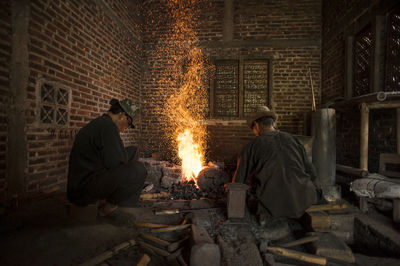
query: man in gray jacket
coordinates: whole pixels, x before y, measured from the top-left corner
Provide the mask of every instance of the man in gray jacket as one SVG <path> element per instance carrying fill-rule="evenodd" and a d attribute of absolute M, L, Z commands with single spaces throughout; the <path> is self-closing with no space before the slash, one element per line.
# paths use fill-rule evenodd
<path fill-rule="evenodd" d="M 307 156 L 303 145 L 293 136 L 287 133 L 276 130 L 274 124 L 277 115 L 267 107 L 263 106 L 258 108 L 257 112 L 247 120 L 248 125 L 253 131 L 256 136 L 241 152 L 236 171 L 232 182 L 249 183 L 255 190 L 256 197 L 258 200 L 258 214 L 263 213 L 273 217 L 298 218 L 303 215 L 306 209 L 317 201 L 317 195 L 316 188 L 312 181 L 315 180 L 315 171 Z"/>

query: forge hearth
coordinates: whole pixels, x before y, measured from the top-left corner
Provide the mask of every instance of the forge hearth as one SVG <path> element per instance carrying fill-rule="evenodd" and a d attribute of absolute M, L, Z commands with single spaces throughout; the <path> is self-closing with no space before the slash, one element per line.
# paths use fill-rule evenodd
<path fill-rule="evenodd" d="M 223 169 L 223 163 L 219 163 L 218 165 L 211 164 L 203 169 L 196 178 L 196 180 L 185 181 L 182 175 L 182 168 L 169 162 L 164 161 L 160 161 L 154 158 L 141 158 L 140 161 L 144 163 L 148 174 L 146 182 L 152 184 L 157 188 L 168 191 L 173 199 L 187 199 L 185 200 L 204 198 L 214 198 L 218 197 L 224 193 L 224 189 L 223 185 L 230 182 L 230 177 Z"/>

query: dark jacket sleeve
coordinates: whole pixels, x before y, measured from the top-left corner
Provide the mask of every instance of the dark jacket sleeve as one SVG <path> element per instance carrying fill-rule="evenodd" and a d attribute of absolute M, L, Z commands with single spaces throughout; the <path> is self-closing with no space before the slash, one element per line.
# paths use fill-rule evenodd
<path fill-rule="evenodd" d="M 101 135 L 102 143 L 102 150 L 103 164 L 106 169 L 110 169 L 119 166 L 119 165 L 127 163 L 127 155 L 123 145 L 123 143 L 118 131 L 118 129 L 114 126 L 107 126 L 102 129 Z"/>
<path fill-rule="evenodd" d="M 252 141 L 243 149 L 238 159 L 238 164 L 232 182 L 245 183 L 250 175 L 250 172 L 253 168 L 251 156 L 251 150 L 253 145 L 253 141 Z"/>

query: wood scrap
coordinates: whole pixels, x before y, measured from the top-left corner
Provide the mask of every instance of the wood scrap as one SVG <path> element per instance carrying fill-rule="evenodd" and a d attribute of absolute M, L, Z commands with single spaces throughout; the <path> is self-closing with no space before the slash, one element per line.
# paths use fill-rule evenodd
<path fill-rule="evenodd" d="M 135 226 L 137 227 L 152 228 L 162 228 L 167 227 L 170 225 L 162 224 L 149 223 L 143 222 L 135 222 Z"/>
<path fill-rule="evenodd" d="M 166 257 L 170 255 L 170 253 L 164 250 L 147 243 L 142 241 L 137 241 L 139 245 L 147 249 L 149 249 L 156 253 L 156 254 L 160 255 L 164 257 Z"/>
<path fill-rule="evenodd" d="M 161 192 L 159 193 L 145 193 L 140 195 L 139 199 L 141 200 L 156 199 L 166 198 L 170 195 L 166 192 Z"/>
<path fill-rule="evenodd" d="M 144 254 L 139 261 L 136 266 L 147 266 L 147 265 L 150 261 L 151 260 L 149 256 L 146 254 Z"/>
<path fill-rule="evenodd" d="M 313 205 L 311 206 L 307 209 L 306 210 L 307 213 L 311 212 L 322 211 L 338 210 L 345 209 L 348 207 L 346 203 L 337 204 L 333 203 L 335 204 L 331 204 Z"/>
<path fill-rule="evenodd" d="M 180 254 L 177 258 L 178 263 L 182 266 L 186 266 L 189 264 L 186 263 L 181 255 Z"/>
<path fill-rule="evenodd" d="M 179 209 L 166 209 L 162 210 L 155 210 L 154 213 L 156 215 L 169 215 L 178 214 L 180 213 Z"/>
<path fill-rule="evenodd" d="M 172 253 L 167 257 L 167 261 L 170 261 L 177 258 L 179 255 L 180 257 L 182 253 L 182 249 L 184 248 L 181 248 L 177 250 Z"/>
<path fill-rule="evenodd" d="M 330 232 L 331 230 L 331 217 L 325 212 L 321 211 L 318 211 L 314 212 L 306 213 L 306 217 L 307 225 L 308 226 L 314 231 L 323 232 Z"/>
<path fill-rule="evenodd" d="M 164 240 L 149 234 L 143 233 L 142 231 L 139 236 L 144 239 L 148 240 L 161 246 L 166 247 L 170 246 L 172 244 L 169 242 Z"/>
<path fill-rule="evenodd" d="M 326 265 L 327 261 L 325 257 L 318 256 L 301 252 L 283 248 L 277 247 L 268 247 L 267 250 L 273 253 L 287 257 L 311 263 L 322 265 Z"/>
<path fill-rule="evenodd" d="M 121 250 L 130 246 L 132 246 L 136 245 L 136 241 L 133 239 L 131 239 L 131 240 L 123 242 L 120 244 L 111 249 L 106 251 L 99 255 L 79 265 L 82 266 L 93 266 L 99 264 L 104 261 L 112 257 L 118 253 Z"/>
<path fill-rule="evenodd" d="M 191 224 L 185 224 L 183 225 L 171 226 L 163 228 L 159 228 L 153 229 L 150 231 L 154 233 L 165 232 L 169 232 L 173 231 L 182 230 L 187 228 L 191 226 Z"/>
<path fill-rule="evenodd" d="M 293 241 L 287 243 L 281 244 L 278 246 L 286 248 L 296 246 L 307 243 L 311 242 L 318 241 L 318 238 L 319 239 L 317 235 L 313 235 L 315 236 L 310 236 L 306 237 Z"/>
<path fill-rule="evenodd" d="M 177 249 L 178 249 L 180 245 L 188 239 L 189 239 L 190 236 L 188 235 L 186 236 L 182 239 L 172 243 L 169 245 L 167 247 L 168 252 L 173 252 Z"/>

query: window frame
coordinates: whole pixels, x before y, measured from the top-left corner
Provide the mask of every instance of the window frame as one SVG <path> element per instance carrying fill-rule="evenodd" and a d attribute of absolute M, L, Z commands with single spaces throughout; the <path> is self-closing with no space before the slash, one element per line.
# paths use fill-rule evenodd
<path fill-rule="evenodd" d="M 253 61 L 257 60 L 262 61 L 268 61 L 268 76 L 266 92 L 266 104 L 270 107 L 272 107 L 273 99 L 273 72 L 273 55 L 262 56 L 258 56 L 248 55 L 250 56 L 228 57 L 214 57 L 210 60 L 215 67 L 216 67 L 217 62 L 224 61 L 237 61 L 239 70 L 238 77 L 238 98 L 237 102 L 238 106 L 238 111 L 236 116 L 216 116 L 215 96 L 216 94 L 216 84 L 217 80 L 215 74 L 211 76 L 210 82 L 209 101 L 209 114 L 210 118 L 214 119 L 231 120 L 242 120 L 248 118 L 244 114 L 244 98 L 245 94 L 244 81 L 244 67 L 245 61 Z"/>
<path fill-rule="evenodd" d="M 52 81 L 44 79 L 39 79 L 36 85 L 36 126 L 40 128 L 46 128 L 50 127 L 53 128 L 68 128 L 70 124 L 71 107 L 72 97 L 72 92 L 71 88 L 66 86 L 61 83 L 56 81 Z M 54 112 L 52 116 L 53 121 L 50 123 L 46 123 L 42 121 L 41 115 L 41 111 L 43 106 L 50 106 L 53 108 Z M 54 97 L 53 102 L 47 102 L 43 101 L 42 94 L 42 87 L 46 85 L 52 86 L 54 93 Z M 57 120 L 57 111 L 60 109 L 64 109 L 67 111 L 67 115 L 66 119 L 65 124 L 59 124 Z M 68 94 L 66 98 L 67 103 L 63 104 L 59 103 L 57 99 L 60 90 L 65 90 Z"/>

